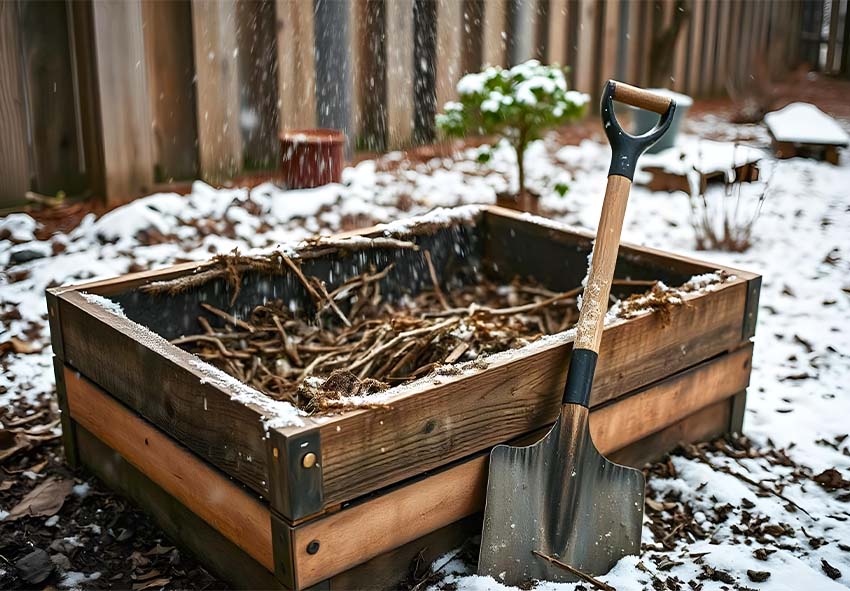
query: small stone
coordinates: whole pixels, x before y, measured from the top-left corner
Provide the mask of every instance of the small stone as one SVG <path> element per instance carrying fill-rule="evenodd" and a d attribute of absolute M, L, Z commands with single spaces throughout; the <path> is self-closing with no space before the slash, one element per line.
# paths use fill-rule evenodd
<path fill-rule="evenodd" d="M 771 573 L 768 571 L 763 571 L 747 570 L 748 577 L 751 581 L 760 583 L 766 581 L 770 577 Z"/>

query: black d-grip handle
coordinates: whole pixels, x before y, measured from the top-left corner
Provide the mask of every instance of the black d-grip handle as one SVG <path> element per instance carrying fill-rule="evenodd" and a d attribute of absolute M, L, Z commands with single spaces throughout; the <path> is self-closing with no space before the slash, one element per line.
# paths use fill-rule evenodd
<path fill-rule="evenodd" d="M 609 79 L 603 93 L 601 105 L 601 116 L 605 132 L 612 149 L 612 159 L 608 174 L 623 176 L 632 181 L 639 156 L 661 138 L 671 125 L 676 108 L 675 101 L 666 97 L 614 81 Z M 661 118 L 654 128 L 639 136 L 634 136 L 624 131 L 618 122 L 614 113 L 613 100 L 641 108 L 645 108 L 661 114 Z M 660 111 L 665 102 L 669 102 L 664 111 Z"/>

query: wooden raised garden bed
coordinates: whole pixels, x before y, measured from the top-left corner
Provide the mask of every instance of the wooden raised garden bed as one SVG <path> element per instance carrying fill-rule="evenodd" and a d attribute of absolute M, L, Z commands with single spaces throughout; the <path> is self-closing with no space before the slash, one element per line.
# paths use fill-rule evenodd
<path fill-rule="evenodd" d="M 392 587 L 407 574 L 407 565 L 426 548 L 425 559 L 452 549 L 479 526 L 476 515 L 482 510 L 488 450 L 497 443 L 534 438 L 556 418 L 572 341 L 569 331 L 539 339 L 527 346 L 437 373 L 380 394 L 380 405 L 299 417 L 296 421 L 276 403 L 210 371 L 195 355 L 167 341 L 197 330 L 199 302 L 204 301 L 241 318 L 269 298 L 285 298 L 309 310 L 308 292 L 292 271 L 268 275 L 251 271 L 241 276 L 238 295 L 223 276 L 169 296 L 149 294 L 143 286 L 211 271 L 211 264 L 191 264 L 48 291 L 48 303 L 66 450 L 69 461 L 82 464 L 151 513 L 165 530 L 235 586 L 254 588 L 331 588 Z M 678 444 L 740 430 L 750 369 L 760 276 L 736 270 L 720 269 L 722 278 L 708 287 L 679 294 L 680 304 L 615 320 L 606 329 L 592 397 L 591 431 L 599 448 L 619 461 L 639 465 Z M 426 250 L 444 291 L 455 285 L 444 278 L 479 274 L 506 283 L 516 276 L 531 277 L 551 291 L 564 292 L 581 283 L 591 245 L 591 234 L 498 208 L 464 208 L 408 223 L 367 230 L 309 246 L 298 267 L 304 275 L 323 278 L 329 290 L 369 268 L 395 262 L 393 271 L 381 280 L 387 297 L 431 289 L 433 280 L 423 259 Z M 678 287 L 694 276 L 716 272 L 718 267 L 652 249 L 623 245 L 615 277 L 630 280 L 613 289 L 618 298 L 646 290 L 646 279 Z M 418 248 L 394 249 L 393 240 L 415 242 Z M 105 305 L 103 297 L 122 306 Z"/>

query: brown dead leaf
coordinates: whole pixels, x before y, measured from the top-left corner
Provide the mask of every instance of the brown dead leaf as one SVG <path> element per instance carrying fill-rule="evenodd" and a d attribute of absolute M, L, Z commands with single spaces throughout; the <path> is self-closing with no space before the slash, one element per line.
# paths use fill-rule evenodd
<path fill-rule="evenodd" d="M 130 555 L 130 559 L 134 569 L 136 569 L 150 564 L 150 560 L 143 555 L 139 551 L 135 551 Z"/>
<path fill-rule="evenodd" d="M 29 449 L 32 445 L 31 437 L 21 432 L 5 429 L 0 431 L 0 462 L 2 462 L 19 452 Z"/>
<path fill-rule="evenodd" d="M 172 551 L 174 547 L 167 546 L 163 546 L 157 543 L 155 547 L 148 551 L 144 553 L 145 556 L 160 555 L 166 554 Z"/>
<path fill-rule="evenodd" d="M 38 474 L 47 466 L 49 460 L 45 460 L 29 468 L 29 471 L 33 473 Z"/>
<path fill-rule="evenodd" d="M 11 337 L 10 341 L 11 345 L 11 350 L 18 354 L 31 354 L 40 352 L 43 348 L 43 346 L 37 343 L 27 342 L 21 340 L 16 337 Z"/>
<path fill-rule="evenodd" d="M 156 569 L 152 569 L 152 570 L 146 573 L 141 574 L 137 575 L 135 573 L 130 575 L 132 580 L 142 582 L 161 575 L 160 571 Z"/>
<path fill-rule="evenodd" d="M 840 472 L 834 468 L 830 468 L 815 476 L 814 480 L 824 488 L 829 491 L 844 489 L 850 489 L 850 481 L 844 479 Z"/>
<path fill-rule="evenodd" d="M 14 484 L 12 480 L 5 480 L 0 482 L 0 491 L 2 491 L 9 490 L 12 486 Z"/>
<path fill-rule="evenodd" d="M 646 505 L 650 507 L 653 510 L 659 512 L 666 511 L 675 508 L 678 504 L 674 502 L 659 502 L 647 497 L 646 501 Z"/>
<path fill-rule="evenodd" d="M 70 493 L 74 485 L 74 480 L 49 478 L 26 495 L 10 512 L 6 519 L 8 521 L 13 521 L 25 516 L 43 516 L 48 517 L 57 513 L 61 508 L 66 498 Z"/>
<path fill-rule="evenodd" d="M 147 589 L 163 587 L 171 582 L 171 578 L 160 577 L 149 581 L 138 583 L 132 585 L 132 591 L 143 591 Z"/>

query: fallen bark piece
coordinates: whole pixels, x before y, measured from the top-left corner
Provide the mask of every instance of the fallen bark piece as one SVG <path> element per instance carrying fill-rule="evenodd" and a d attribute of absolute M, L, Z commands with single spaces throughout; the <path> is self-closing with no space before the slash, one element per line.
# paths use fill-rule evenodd
<path fill-rule="evenodd" d="M 54 566 L 47 552 L 41 549 L 37 549 L 15 562 L 15 566 L 21 579 L 27 583 L 33 585 L 37 585 L 45 581 L 53 572 Z"/>
<path fill-rule="evenodd" d="M 749 579 L 754 582 L 763 582 L 767 580 L 772 574 L 768 571 L 763 571 L 747 570 L 747 574 Z"/>
<path fill-rule="evenodd" d="M 74 486 L 73 480 L 50 478 L 38 486 L 25 496 L 10 512 L 6 519 L 8 521 L 13 521 L 26 516 L 41 516 L 48 517 L 58 513 Z"/>
<path fill-rule="evenodd" d="M 822 559 L 821 564 L 823 570 L 825 574 L 829 577 L 834 580 L 841 578 L 842 574 L 840 570 L 836 568 L 824 559 Z"/>
<path fill-rule="evenodd" d="M 840 472 L 833 467 L 822 472 L 814 477 L 814 480 L 825 489 L 829 491 L 850 489 L 850 481 L 844 479 Z"/>

